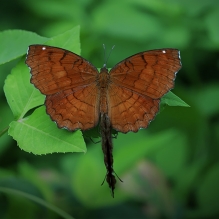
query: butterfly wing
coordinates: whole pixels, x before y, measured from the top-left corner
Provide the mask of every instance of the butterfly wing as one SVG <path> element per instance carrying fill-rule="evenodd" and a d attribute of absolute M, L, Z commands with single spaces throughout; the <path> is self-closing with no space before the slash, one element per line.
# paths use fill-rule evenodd
<path fill-rule="evenodd" d="M 160 99 L 153 99 L 149 97 L 141 95 L 129 89 L 119 86 L 112 84 L 109 89 L 110 97 L 109 95 L 110 101 L 110 106 L 108 114 L 110 118 L 112 126 L 116 130 L 121 132 L 126 133 L 130 131 L 137 132 L 141 128 L 146 128 L 151 120 L 154 118 L 159 109 L 159 105 Z"/>
<path fill-rule="evenodd" d="M 160 98 L 174 87 L 174 82 L 176 74 L 181 69 L 180 55 L 178 50 L 174 49 L 162 49 L 160 50 L 155 50 L 139 53 L 130 57 L 119 63 L 115 67 L 111 69 L 110 74 L 111 85 L 109 87 L 109 115 L 113 128 L 121 132 L 137 131 L 141 128 L 146 128 L 150 122 L 155 116 L 159 109 Z"/>
<path fill-rule="evenodd" d="M 41 93 L 46 95 L 46 99 L 45 103 L 47 112 L 50 115 L 51 119 L 55 121 L 60 128 L 66 128 L 70 130 L 74 130 L 78 129 L 85 130 L 93 127 L 98 123 L 99 115 L 99 93 L 96 84 L 98 73 L 97 69 L 86 60 L 79 56 L 69 51 L 54 47 L 42 45 L 30 45 L 27 53 L 26 64 L 30 67 L 31 75 L 31 81 L 41 92 Z"/>

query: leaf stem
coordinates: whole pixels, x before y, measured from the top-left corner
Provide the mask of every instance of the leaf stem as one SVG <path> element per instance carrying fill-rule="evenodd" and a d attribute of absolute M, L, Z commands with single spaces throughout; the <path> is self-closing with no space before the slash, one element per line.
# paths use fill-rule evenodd
<path fill-rule="evenodd" d="M 55 206 L 46 202 L 43 200 L 37 197 L 24 192 L 9 188 L 4 187 L 0 187 L 0 192 L 16 195 L 22 196 L 31 200 L 55 212 L 62 217 L 66 219 L 75 219 L 67 213 Z"/>
<path fill-rule="evenodd" d="M 0 130 L 0 137 L 8 131 L 9 127 L 4 128 L 1 132 Z"/>

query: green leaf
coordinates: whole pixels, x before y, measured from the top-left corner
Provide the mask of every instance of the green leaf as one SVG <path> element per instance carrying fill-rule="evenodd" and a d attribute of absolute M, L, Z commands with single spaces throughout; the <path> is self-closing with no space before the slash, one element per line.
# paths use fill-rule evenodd
<path fill-rule="evenodd" d="M 173 93 L 172 92 L 168 92 L 167 94 L 163 96 L 161 100 L 161 104 L 163 104 L 171 106 L 177 106 L 190 107 L 190 106 L 177 96 Z"/>
<path fill-rule="evenodd" d="M 25 60 L 21 59 L 17 66 L 13 69 L 10 75 L 6 78 L 4 89 L 8 103 L 12 111 L 16 121 L 14 121 L 10 124 L 9 133 L 18 143 L 21 149 L 36 154 L 43 154 L 57 152 L 85 152 L 86 150 L 85 144 L 80 131 L 72 133 L 68 132 L 65 130 L 59 130 L 57 127 L 46 114 L 44 107 L 37 110 L 29 117 L 22 119 L 28 111 L 33 108 L 43 104 L 45 98 L 30 82 L 30 75 L 28 67 L 24 64 Z M 64 47 L 68 49 L 74 50 L 74 52 L 80 53 L 79 34 L 79 26 L 47 41 L 47 44 Z"/>
<path fill-rule="evenodd" d="M 33 85 L 30 82 L 30 75 L 29 70 L 25 64 L 24 63 L 24 59 L 21 59 L 21 60 L 18 64 L 12 71 L 5 81 L 4 90 L 8 103 L 11 109 L 16 120 L 21 119 L 22 119 L 27 112 L 31 109 L 35 107 L 43 104 L 44 102 L 45 97 L 44 96 L 40 94 L 39 90 L 35 89 Z"/>
<path fill-rule="evenodd" d="M 24 119 L 18 121 L 14 121 L 10 124 L 9 133 L 18 143 L 19 147 L 27 152 L 31 152 L 38 155 L 59 152 L 65 153 L 66 152 L 86 152 L 86 146 L 83 139 L 82 135 L 80 131 L 70 132 L 66 130 L 58 129 L 55 123 L 50 120 L 49 116 L 45 112 L 45 107 L 41 107 L 36 109 L 32 115 Z"/>
<path fill-rule="evenodd" d="M 0 158 L 2 155 L 3 157 L 5 152 L 8 148 L 8 145 L 13 142 L 12 141 L 11 137 L 6 134 L 8 130 L 8 124 L 13 120 L 13 116 L 7 103 L 2 101 L 1 103 L 0 112 Z"/>
<path fill-rule="evenodd" d="M 1 50 L 0 57 L 0 64 L 4 64 L 5 63 L 13 60 L 25 54 L 27 50 L 27 48 L 30 44 L 37 43 L 41 44 L 47 41 L 48 39 L 49 38 L 39 36 L 35 33 L 22 30 L 8 30 L 6 31 L 0 32 L 0 46 Z"/>
<path fill-rule="evenodd" d="M 52 38 L 48 41 L 47 40 L 46 45 L 54 46 L 63 48 L 64 49 L 71 51 L 75 53 L 80 54 L 81 53 L 80 44 L 80 37 L 79 39 L 80 33 L 80 26 L 77 26 L 73 28 L 72 29 L 67 31 L 62 34 L 56 36 Z"/>
<path fill-rule="evenodd" d="M 35 107 L 43 104 L 45 98 L 30 82 L 30 75 L 28 67 L 24 64 L 25 60 L 23 58 L 18 64 L 12 71 L 10 75 L 6 78 L 4 89 L 7 100 L 10 107 L 16 120 L 23 118 L 26 113 L 31 109 Z M 79 29 L 78 26 L 68 31 L 49 40 L 48 39 L 46 44 L 55 46 L 59 46 L 75 52 L 80 53 Z"/>

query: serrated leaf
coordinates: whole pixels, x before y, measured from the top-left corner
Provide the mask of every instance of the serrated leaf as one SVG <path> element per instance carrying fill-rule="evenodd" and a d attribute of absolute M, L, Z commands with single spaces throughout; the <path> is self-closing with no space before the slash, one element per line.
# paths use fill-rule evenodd
<path fill-rule="evenodd" d="M 17 121 L 14 121 L 10 124 L 9 133 L 18 143 L 19 147 L 24 150 L 38 155 L 51 153 L 58 152 L 66 153 L 67 152 L 86 152 L 86 146 L 82 136 L 81 131 L 69 132 L 66 130 L 58 129 L 55 123 L 51 121 L 48 115 L 45 114 L 45 108 L 44 106 L 35 110 L 33 114 L 25 119 Z"/>
<path fill-rule="evenodd" d="M 41 44 L 47 41 L 49 39 L 48 38 L 40 36 L 35 33 L 27 31 L 21 30 L 7 30 L 0 33 L 0 46 L 1 50 L 0 57 L 0 64 L 4 64 L 5 63 L 13 60 L 19 57 L 20 57 L 26 53 L 28 45 L 35 43 L 37 43 Z"/>
<path fill-rule="evenodd" d="M 85 144 L 82 135 L 80 131 L 72 132 L 71 133 L 65 130 L 60 130 L 45 112 L 45 106 L 38 109 L 30 116 L 24 119 L 23 118 L 30 109 L 43 104 L 45 98 L 30 82 L 30 75 L 28 67 L 24 64 L 25 60 L 22 59 L 7 78 L 5 82 L 4 90 L 6 95 L 7 100 L 16 120 L 10 124 L 9 133 L 18 143 L 21 149 L 36 154 L 44 154 L 58 152 L 85 152 L 86 150 Z M 47 41 L 47 44 L 51 44 L 55 43 L 55 46 L 68 47 L 65 49 L 73 50 L 78 53 L 80 53 L 79 35 L 79 27 L 77 27 Z"/>

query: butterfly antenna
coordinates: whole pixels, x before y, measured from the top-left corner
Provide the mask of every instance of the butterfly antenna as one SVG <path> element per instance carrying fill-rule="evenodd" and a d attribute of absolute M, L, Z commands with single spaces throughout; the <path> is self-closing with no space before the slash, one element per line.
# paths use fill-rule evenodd
<path fill-rule="evenodd" d="M 106 67 L 106 51 L 105 44 L 103 44 L 104 56 L 104 63 L 103 67 Z"/>
<path fill-rule="evenodd" d="M 103 44 L 104 54 L 104 61 L 105 59 L 103 67 L 106 67 L 108 60 L 111 54 L 113 49 L 114 49 L 115 45 L 113 45 L 109 54 L 107 58 L 106 55 L 106 51 L 105 44 Z"/>

